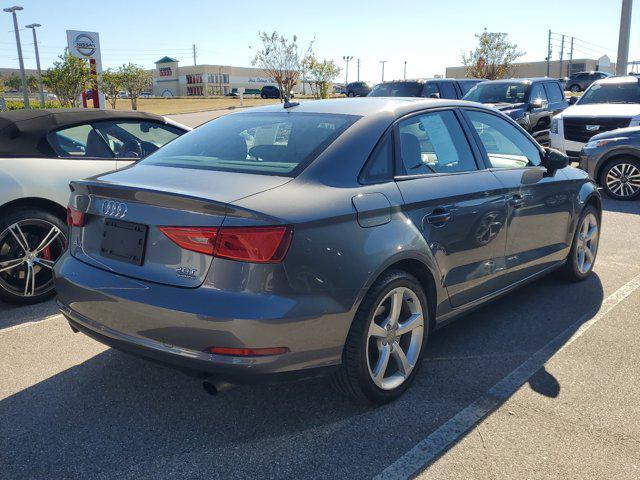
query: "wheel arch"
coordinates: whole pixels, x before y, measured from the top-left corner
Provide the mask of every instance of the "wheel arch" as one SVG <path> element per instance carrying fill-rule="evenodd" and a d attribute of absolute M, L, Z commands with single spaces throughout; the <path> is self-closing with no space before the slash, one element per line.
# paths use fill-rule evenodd
<path fill-rule="evenodd" d="M 630 157 L 640 161 L 640 151 L 630 148 L 620 148 L 610 152 L 605 156 L 601 160 L 596 167 L 594 174 L 594 178 L 599 184 L 601 175 L 606 167 L 611 163 L 619 159 L 624 158 Z"/>
<path fill-rule="evenodd" d="M 40 197 L 25 197 L 23 198 L 15 199 L 0 206 L 0 219 L 2 217 L 15 208 L 35 208 L 44 210 L 58 217 L 63 221 L 66 221 L 66 208 L 58 203 L 48 199 Z"/>

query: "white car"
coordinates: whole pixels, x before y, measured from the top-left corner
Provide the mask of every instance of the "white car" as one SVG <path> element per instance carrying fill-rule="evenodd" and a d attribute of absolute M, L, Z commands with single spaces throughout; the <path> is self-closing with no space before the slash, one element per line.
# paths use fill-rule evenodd
<path fill-rule="evenodd" d="M 33 109 L 0 113 L 0 300 L 22 304 L 35 303 L 49 297 L 53 292 L 52 265 L 67 246 L 66 210 L 69 194 L 70 180 L 81 179 L 125 167 L 146 156 L 191 129 L 164 117 L 145 113 L 94 109 Z"/>
<path fill-rule="evenodd" d="M 593 83 L 573 105 L 554 117 L 551 124 L 550 137 L 551 147 L 559 150 L 574 158 L 579 157 L 580 151 L 590 138 L 597 134 L 620 128 L 640 125 L 640 78 L 635 76 L 605 78 Z"/>

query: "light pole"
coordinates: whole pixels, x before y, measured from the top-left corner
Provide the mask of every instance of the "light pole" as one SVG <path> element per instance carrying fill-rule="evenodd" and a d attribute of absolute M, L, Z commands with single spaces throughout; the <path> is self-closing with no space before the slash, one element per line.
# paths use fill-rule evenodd
<path fill-rule="evenodd" d="M 406 72 L 407 62 L 405 59 L 404 64 L 404 80 L 406 80 Z"/>
<path fill-rule="evenodd" d="M 43 108 L 45 107 L 44 93 L 42 80 L 40 60 L 39 57 L 39 51 L 36 32 L 36 28 L 41 27 L 41 24 L 36 23 L 25 26 L 27 28 L 32 28 L 35 52 L 36 61 L 38 77 L 38 83 L 40 99 L 40 107 Z"/>
<path fill-rule="evenodd" d="M 627 75 L 629 47 L 630 38 L 631 18 L 633 0 L 623 0 L 622 3 L 620 27 L 619 36 L 618 51 L 616 67 L 616 75 Z"/>
<path fill-rule="evenodd" d="M 385 60 L 378 62 L 381 63 L 382 67 L 382 72 L 381 81 L 384 82 L 384 73 L 385 63 L 387 63 L 387 61 Z"/>
<path fill-rule="evenodd" d="M 346 64 L 345 75 L 345 95 L 348 96 L 347 86 L 348 82 L 348 71 L 349 63 L 353 58 L 353 56 L 343 56 L 343 62 L 344 60 Z"/>
<path fill-rule="evenodd" d="M 14 29 L 17 47 L 19 63 L 23 93 L 24 106 L 25 110 L 30 108 L 29 102 L 29 98 L 23 59 L 16 12 L 23 10 L 23 7 L 17 6 L 2 9 L 5 12 L 11 13 L 13 17 Z"/>

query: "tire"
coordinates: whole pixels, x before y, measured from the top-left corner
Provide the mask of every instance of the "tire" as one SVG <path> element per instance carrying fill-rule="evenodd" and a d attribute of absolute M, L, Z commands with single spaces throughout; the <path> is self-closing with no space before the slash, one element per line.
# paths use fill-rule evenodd
<path fill-rule="evenodd" d="M 18 208 L 0 220 L 0 300 L 10 303 L 23 305 L 36 303 L 46 300 L 54 294 L 53 275 L 52 268 L 55 261 L 60 257 L 67 247 L 67 228 L 63 220 L 47 211 L 33 208 Z M 28 248 L 25 253 L 25 240 Z"/>
<path fill-rule="evenodd" d="M 571 85 L 569 89 L 572 93 L 578 93 L 582 91 L 581 87 L 579 85 L 575 84 L 573 85 Z"/>
<path fill-rule="evenodd" d="M 592 272 L 596 260 L 600 233 L 600 217 L 596 209 L 589 204 L 582 212 L 578 221 L 570 252 L 564 267 L 564 274 L 567 279 L 573 281 L 581 281 L 586 279 Z M 591 225 L 595 224 L 595 231 L 585 228 L 585 224 L 588 218 Z M 587 252 L 590 252 L 591 258 Z"/>
<path fill-rule="evenodd" d="M 261 97 L 262 99 L 266 99 L 268 97 L 263 93 L 262 92 Z"/>
<path fill-rule="evenodd" d="M 348 95 L 346 96 L 351 97 L 355 97 L 355 93 L 353 92 L 348 92 Z"/>
<path fill-rule="evenodd" d="M 640 198 L 640 159 L 629 157 L 620 157 L 608 163 L 603 169 L 600 175 L 599 182 L 606 194 L 610 197 L 616 200 L 630 201 Z"/>
<path fill-rule="evenodd" d="M 386 273 L 374 283 L 364 298 L 355 315 L 343 349 L 342 365 L 331 377 L 333 386 L 341 393 L 360 403 L 386 404 L 396 399 L 409 387 L 419 370 L 427 342 L 430 329 L 428 303 L 423 288 L 415 277 L 401 270 L 393 270 Z M 394 310 L 399 312 L 399 320 L 391 323 L 394 301 L 400 301 L 401 308 Z M 382 372 L 377 377 L 375 372 Z M 402 356 L 407 361 L 402 362 Z"/>

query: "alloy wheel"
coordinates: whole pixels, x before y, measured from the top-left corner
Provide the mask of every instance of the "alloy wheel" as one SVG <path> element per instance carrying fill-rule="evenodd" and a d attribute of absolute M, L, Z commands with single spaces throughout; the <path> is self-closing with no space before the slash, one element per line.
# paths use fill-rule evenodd
<path fill-rule="evenodd" d="M 53 289 L 53 266 L 55 262 L 65 250 L 67 241 L 65 233 L 52 223 L 42 219 L 25 219 L 15 223 L 4 229 L 0 234 L 0 288 L 14 295 L 21 297 L 31 297 L 47 293 Z"/>
<path fill-rule="evenodd" d="M 399 287 L 392 290 L 381 300 L 376 309 L 368 330 L 366 351 L 369 373 L 374 383 L 383 390 L 392 390 L 403 384 L 410 375 L 416 365 L 422 347 L 424 331 L 424 313 L 418 297 L 409 287 Z"/>
<path fill-rule="evenodd" d="M 640 169 L 635 165 L 628 163 L 618 163 L 611 167 L 607 173 L 605 181 L 606 183 L 607 189 L 615 195 L 621 197 L 630 197 L 636 195 L 640 190 Z"/>
<path fill-rule="evenodd" d="M 580 227 L 577 238 L 576 253 L 576 259 L 577 267 L 581 274 L 586 274 L 593 266 L 597 252 L 599 236 L 598 220 L 593 213 L 589 213 L 584 218 Z"/>

